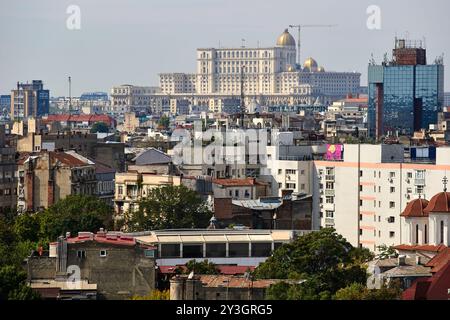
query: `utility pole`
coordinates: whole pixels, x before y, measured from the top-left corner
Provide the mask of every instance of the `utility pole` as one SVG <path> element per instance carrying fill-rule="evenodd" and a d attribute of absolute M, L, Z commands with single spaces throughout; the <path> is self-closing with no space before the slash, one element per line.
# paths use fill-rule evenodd
<path fill-rule="evenodd" d="M 314 25 L 312 24 L 306 25 L 302 25 L 298 24 L 300 25 L 289 25 L 289 28 L 297 28 L 298 33 L 297 40 L 297 63 L 300 67 L 301 65 L 301 57 L 300 53 L 301 45 L 300 43 L 301 39 L 301 30 L 302 28 L 319 27 L 329 27 L 327 28 L 338 26 L 334 24 L 332 25 L 318 24 Z"/>

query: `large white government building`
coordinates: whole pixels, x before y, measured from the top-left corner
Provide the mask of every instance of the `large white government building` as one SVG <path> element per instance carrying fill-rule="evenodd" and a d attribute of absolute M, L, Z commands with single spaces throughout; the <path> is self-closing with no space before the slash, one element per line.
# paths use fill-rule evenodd
<path fill-rule="evenodd" d="M 255 99 L 262 105 L 285 105 L 312 104 L 318 100 L 324 104 L 328 104 L 349 94 L 358 95 L 360 88 L 360 73 L 354 72 L 331 72 L 322 67 L 312 58 L 308 58 L 302 67 L 295 62 L 297 52 L 295 40 L 287 29 L 278 37 L 275 47 L 252 48 L 248 47 L 232 48 L 203 48 L 197 49 L 197 64 L 196 73 L 160 73 L 160 85 L 162 93 L 174 97 L 196 98 L 195 104 L 207 105 L 210 98 L 238 96 L 241 92 L 241 79 L 243 79 L 244 92 L 247 99 Z"/>

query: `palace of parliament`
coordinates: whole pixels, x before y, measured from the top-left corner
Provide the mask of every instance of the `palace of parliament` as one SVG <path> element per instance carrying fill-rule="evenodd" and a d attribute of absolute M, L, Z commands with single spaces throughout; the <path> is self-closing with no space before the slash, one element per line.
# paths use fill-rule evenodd
<path fill-rule="evenodd" d="M 213 105 L 212 100 L 233 100 L 240 99 L 242 84 L 247 105 L 250 101 L 255 101 L 260 105 L 270 106 L 285 105 L 305 105 L 322 104 L 327 105 L 350 94 L 357 95 L 360 90 L 360 73 L 354 72 L 341 72 L 327 71 L 312 58 L 307 58 L 303 65 L 296 63 L 297 52 L 295 38 L 286 30 L 277 38 L 275 46 L 252 48 L 248 47 L 232 48 L 197 48 L 197 64 L 196 73 L 159 73 L 160 87 L 155 90 L 149 90 L 151 93 L 147 100 L 154 106 L 166 103 L 172 104 L 173 100 L 188 100 L 192 105 L 209 106 Z M 121 93 L 122 86 L 112 88 L 111 96 L 113 104 L 119 106 L 123 103 L 129 103 Z M 221 111 L 214 107 L 212 111 Z M 162 99 L 167 102 L 156 101 Z"/>

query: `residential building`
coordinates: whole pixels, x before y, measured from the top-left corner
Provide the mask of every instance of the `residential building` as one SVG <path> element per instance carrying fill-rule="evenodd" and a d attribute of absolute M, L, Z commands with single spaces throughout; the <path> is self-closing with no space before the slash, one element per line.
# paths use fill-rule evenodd
<path fill-rule="evenodd" d="M 4 125 L 0 125 L 0 213 L 6 213 L 11 210 L 15 210 L 17 203 L 17 179 L 16 172 L 17 168 L 15 156 L 16 151 L 15 147 L 9 145 L 6 137 Z"/>
<path fill-rule="evenodd" d="M 98 299 L 127 300 L 136 295 L 144 296 L 155 289 L 155 248 L 151 246 L 138 244 L 134 238 L 118 232 L 107 232 L 102 229 L 95 234 L 88 232 L 79 232 L 77 236 L 73 237 L 69 233 L 65 237 L 61 236 L 58 241 L 50 244 L 50 250 L 39 255 L 36 251 L 27 260 L 27 266 L 28 280 L 31 288 L 41 293 L 44 299 Z"/>
<path fill-rule="evenodd" d="M 49 101 L 50 97 L 49 90 L 43 89 L 43 82 L 40 80 L 33 80 L 31 84 L 27 83 L 17 83 L 17 89 L 11 90 L 11 99 L 10 118 L 16 120 L 21 120 L 30 116 L 36 117 L 44 115 L 49 113 Z"/>
<path fill-rule="evenodd" d="M 62 199 L 70 195 L 95 195 L 97 191 L 96 170 L 93 162 L 80 156 L 75 153 L 66 152 L 42 151 L 24 157 L 19 163 L 17 176 L 19 177 L 18 186 L 18 203 L 17 207 L 19 212 L 35 212 L 47 208 Z"/>
<path fill-rule="evenodd" d="M 146 197 L 148 193 L 151 189 L 167 185 L 179 186 L 183 177 L 170 175 L 159 175 L 152 173 L 132 171 L 121 173 L 116 173 L 115 180 L 115 195 L 114 199 L 116 219 L 123 219 L 126 212 L 133 212 L 138 209 L 138 201 Z"/>

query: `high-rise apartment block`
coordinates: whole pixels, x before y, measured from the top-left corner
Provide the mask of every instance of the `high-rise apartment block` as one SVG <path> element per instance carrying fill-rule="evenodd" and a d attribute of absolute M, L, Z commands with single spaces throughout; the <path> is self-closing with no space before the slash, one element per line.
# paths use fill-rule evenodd
<path fill-rule="evenodd" d="M 369 95 L 368 112 L 369 134 L 374 137 L 379 138 L 390 132 L 394 134 L 410 135 L 421 129 L 428 129 L 430 124 L 437 124 L 437 113 L 441 111 L 444 105 L 444 67 L 442 59 L 436 59 L 435 64 L 427 64 L 426 57 L 426 50 L 421 41 L 397 40 L 393 52 L 393 61 L 386 61 L 381 65 L 370 64 L 368 70 L 368 87 Z"/>
<path fill-rule="evenodd" d="M 11 104 L 10 115 L 13 120 L 20 120 L 31 116 L 35 117 L 44 115 L 49 113 L 49 99 L 50 95 L 49 90 L 43 89 L 43 82 L 40 80 L 33 80 L 31 84 L 27 83 L 17 83 L 17 88 L 11 91 Z"/>

